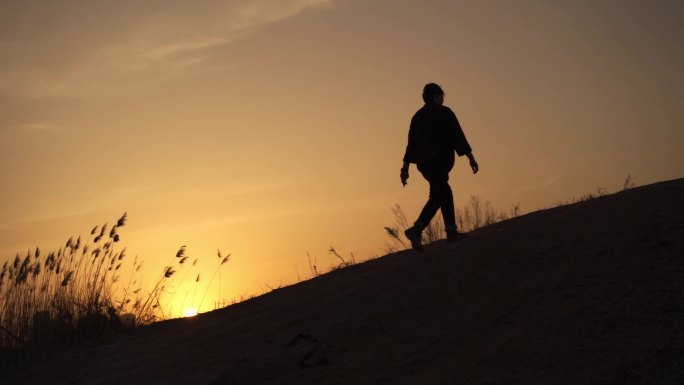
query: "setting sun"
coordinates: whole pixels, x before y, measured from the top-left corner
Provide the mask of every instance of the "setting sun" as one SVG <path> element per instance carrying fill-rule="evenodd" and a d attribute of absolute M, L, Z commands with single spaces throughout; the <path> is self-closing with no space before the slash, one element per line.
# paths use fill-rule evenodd
<path fill-rule="evenodd" d="M 197 310 L 193 308 L 186 308 L 183 313 L 184 317 L 192 317 L 196 315 L 197 315 Z"/>

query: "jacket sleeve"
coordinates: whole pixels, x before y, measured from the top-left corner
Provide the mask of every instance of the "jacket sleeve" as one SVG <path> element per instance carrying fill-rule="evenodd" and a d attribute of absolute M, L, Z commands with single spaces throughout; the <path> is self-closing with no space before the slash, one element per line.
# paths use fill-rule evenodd
<path fill-rule="evenodd" d="M 415 116 L 414 116 L 411 121 L 408 137 L 408 142 L 403 159 L 404 162 L 417 163 L 417 130 L 416 125 L 417 127 Z"/>
<path fill-rule="evenodd" d="M 460 125 L 460 124 L 454 112 L 449 110 L 450 114 L 450 118 L 451 122 L 450 127 L 451 134 L 453 139 L 454 149 L 459 156 L 463 156 L 473 151 L 472 150 Z"/>

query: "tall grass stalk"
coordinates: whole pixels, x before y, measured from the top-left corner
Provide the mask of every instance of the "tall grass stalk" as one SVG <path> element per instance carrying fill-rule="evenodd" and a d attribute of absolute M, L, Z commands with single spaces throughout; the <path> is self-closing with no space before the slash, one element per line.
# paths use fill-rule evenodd
<path fill-rule="evenodd" d="M 17 254 L 13 260 L 5 261 L 0 272 L 0 359 L 20 351 L 45 349 L 99 336 L 110 331 L 124 327 L 123 319 L 133 318 L 131 323 L 141 325 L 160 320 L 160 299 L 167 281 L 172 274 L 173 268 L 166 268 L 150 293 L 144 290 L 140 276 L 142 264 L 136 256 L 131 269 L 131 274 L 125 287 L 118 287 L 121 272 L 128 259 L 126 248 L 119 248 L 120 231 L 126 224 L 128 216 L 125 212 L 111 228 L 107 224 L 93 227 L 85 241 L 80 237 L 71 237 L 58 250 L 45 253 L 38 248 L 28 251 L 24 258 Z"/>
<path fill-rule="evenodd" d="M 201 298 L 200 302 L 197 308 L 198 312 L 200 310 L 205 297 L 214 279 L 218 272 L 220 278 L 220 272 L 221 266 L 229 261 L 231 254 L 228 254 L 224 256 L 221 253 L 219 249 L 217 253 L 218 257 L 218 265 L 207 285 L 207 287 Z M 219 293 L 216 300 L 220 300 L 220 285 L 219 287 Z M 198 278 L 199 280 L 199 275 Z"/>

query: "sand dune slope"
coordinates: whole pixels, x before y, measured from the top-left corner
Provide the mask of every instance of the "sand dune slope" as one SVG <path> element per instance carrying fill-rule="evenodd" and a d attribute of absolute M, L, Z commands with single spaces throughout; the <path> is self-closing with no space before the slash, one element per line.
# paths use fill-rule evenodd
<path fill-rule="evenodd" d="M 439 242 L 428 246 L 422 255 L 407 250 L 344 269 L 233 306 L 193 318 L 165 321 L 130 333 L 109 344 L 65 354 L 21 372 L 9 383 L 42 384 L 481 384 L 684 384 L 684 179 L 650 185 L 567 206 L 536 212 L 474 231 L 468 239 L 454 244 Z"/>

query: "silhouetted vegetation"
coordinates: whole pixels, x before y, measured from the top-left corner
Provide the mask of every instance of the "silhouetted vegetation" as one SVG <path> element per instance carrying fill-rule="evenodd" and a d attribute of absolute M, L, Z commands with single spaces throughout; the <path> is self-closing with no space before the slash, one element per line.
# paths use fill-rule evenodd
<path fill-rule="evenodd" d="M 484 204 L 478 196 L 471 196 L 468 205 L 456 210 L 456 223 L 460 232 L 468 232 L 484 226 L 521 215 L 520 206 L 517 204 L 512 207 L 509 214 L 496 211 L 488 200 Z M 385 251 L 388 253 L 408 248 L 408 244 L 402 238 L 403 231 L 411 226 L 405 214 L 400 206 L 397 204 L 391 208 L 394 218 L 394 225 L 383 227 L 391 241 L 385 243 Z M 423 243 L 426 244 L 446 238 L 446 234 L 441 216 L 435 216 L 428 226 L 423 232 Z"/>
<path fill-rule="evenodd" d="M 519 204 L 513 205 L 508 213 L 496 211 L 488 200 L 483 204 L 479 196 L 471 196 L 468 204 L 456 210 L 456 223 L 460 232 L 468 232 L 495 223 L 516 217 L 522 214 Z M 399 205 L 395 204 L 391 209 L 394 217 L 394 225 L 384 227 L 390 241 L 385 243 L 385 252 L 389 253 L 410 247 L 402 238 L 404 231 L 411 226 L 405 214 Z M 443 222 L 441 216 L 435 216 L 423 233 L 422 243 L 426 244 L 446 238 Z M 557 203 L 556 207 L 589 200 L 606 196 L 610 192 L 604 187 L 597 187 L 595 192 L 584 194 L 578 197 L 574 197 L 569 201 L 561 201 Z M 623 190 L 627 190 L 637 186 L 629 173 L 623 183 Z"/>
<path fill-rule="evenodd" d="M 127 215 L 123 214 L 111 228 L 107 224 L 93 227 L 85 241 L 81 236 L 69 238 L 60 250 L 44 253 L 38 248 L 28 251 L 23 259 L 18 253 L 13 260 L 4 262 L 0 271 L 0 364 L 9 359 L 14 360 L 23 354 L 41 352 L 79 342 L 101 337 L 112 332 L 147 324 L 170 317 L 175 290 L 172 294 L 169 289 L 178 287 L 197 264 L 197 258 L 190 265 L 185 246 L 181 246 L 163 270 L 149 291 L 143 286 L 141 276 L 142 261 L 135 257 L 130 267 L 125 265 L 129 259 L 125 247 L 118 248 L 121 239 L 120 231 L 126 225 Z M 229 261 L 230 254 L 224 256 L 219 252 L 219 265 L 200 300 L 200 307 L 211 283 L 223 264 Z M 130 274 L 122 286 L 121 273 L 129 268 Z M 166 311 L 162 305 L 162 296 L 170 294 Z M 179 282 L 174 282 L 181 271 L 186 271 Z M 195 292 L 200 281 L 198 273 L 195 280 Z M 195 293 L 189 304 L 195 305 Z"/>

